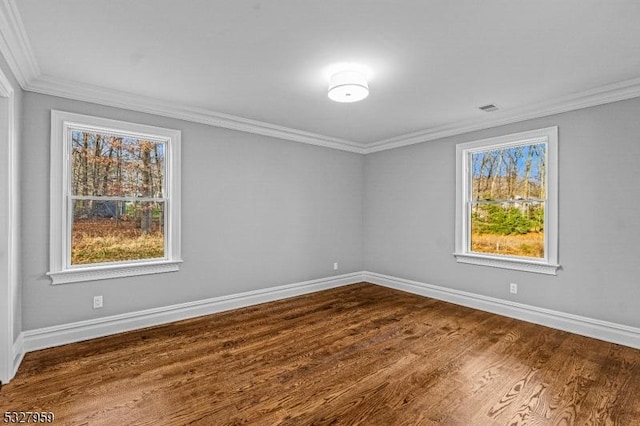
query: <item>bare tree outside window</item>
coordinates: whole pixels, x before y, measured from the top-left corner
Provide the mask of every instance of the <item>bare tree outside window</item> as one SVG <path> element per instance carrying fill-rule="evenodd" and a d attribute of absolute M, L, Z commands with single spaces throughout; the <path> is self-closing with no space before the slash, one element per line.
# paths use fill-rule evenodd
<path fill-rule="evenodd" d="M 471 153 L 470 194 L 471 221 L 470 252 L 498 254 L 536 258 L 545 258 L 545 240 L 546 156 L 547 146 L 545 142 L 528 145 L 514 146 Z"/>
<path fill-rule="evenodd" d="M 166 145 L 164 141 L 147 140 L 121 134 L 112 134 L 72 128 L 70 137 L 71 149 L 71 166 L 70 197 L 72 213 L 71 260 L 72 265 L 160 258 L 165 257 L 165 205 L 164 190 Z"/>
<path fill-rule="evenodd" d="M 559 268 L 558 229 L 558 127 L 554 126 L 456 144 L 456 199 L 455 258 L 458 263 L 554 275 Z"/>

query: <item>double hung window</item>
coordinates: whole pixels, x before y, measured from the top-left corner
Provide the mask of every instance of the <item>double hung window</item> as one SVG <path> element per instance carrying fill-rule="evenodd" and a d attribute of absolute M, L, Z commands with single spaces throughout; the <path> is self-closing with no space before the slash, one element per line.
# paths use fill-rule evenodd
<path fill-rule="evenodd" d="M 179 177 L 180 131 L 57 111 L 52 111 L 51 192 L 51 232 L 50 275 L 54 284 L 117 277 L 176 271 L 180 262 L 180 221 Z"/>
<path fill-rule="evenodd" d="M 457 148 L 456 259 L 460 262 L 550 274 L 555 274 L 557 267 L 557 220 L 557 127 L 553 127 L 460 144 Z"/>

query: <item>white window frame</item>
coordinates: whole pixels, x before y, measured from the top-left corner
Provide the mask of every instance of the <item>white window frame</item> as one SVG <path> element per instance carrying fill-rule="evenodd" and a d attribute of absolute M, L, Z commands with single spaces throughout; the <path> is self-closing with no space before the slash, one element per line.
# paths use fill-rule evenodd
<path fill-rule="evenodd" d="M 456 145 L 456 211 L 455 234 L 455 251 L 454 255 L 458 263 L 463 263 L 552 275 L 556 275 L 559 266 L 558 261 L 558 126 L 500 136 Z M 471 153 L 501 149 L 513 146 L 532 144 L 543 142 L 547 143 L 546 173 L 547 189 L 545 203 L 545 236 L 544 259 L 539 259 L 505 255 L 471 252 L 470 245 L 471 213 L 470 206 L 471 189 L 470 176 Z"/>
<path fill-rule="evenodd" d="M 180 157 L 181 131 L 61 111 L 51 110 L 51 166 L 50 197 L 50 270 L 47 274 L 51 279 L 53 284 L 71 283 L 178 271 L 181 261 L 180 218 Z M 165 213 L 165 258 L 77 265 L 71 265 L 71 232 L 72 224 L 69 198 L 71 150 L 70 129 L 78 127 L 98 132 L 125 134 L 140 138 L 166 141 L 165 166 L 166 179 L 165 196 L 166 200 Z"/>

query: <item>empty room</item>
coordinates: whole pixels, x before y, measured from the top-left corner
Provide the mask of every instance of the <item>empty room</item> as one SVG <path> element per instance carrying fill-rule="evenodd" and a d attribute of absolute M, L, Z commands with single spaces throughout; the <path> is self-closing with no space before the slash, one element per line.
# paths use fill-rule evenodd
<path fill-rule="evenodd" d="M 312 1 L 280 0 L 0 0 L 0 424 L 39 423 L 66 425 L 640 425 L 640 2 L 631 0 L 449 1 L 388 0 Z"/>

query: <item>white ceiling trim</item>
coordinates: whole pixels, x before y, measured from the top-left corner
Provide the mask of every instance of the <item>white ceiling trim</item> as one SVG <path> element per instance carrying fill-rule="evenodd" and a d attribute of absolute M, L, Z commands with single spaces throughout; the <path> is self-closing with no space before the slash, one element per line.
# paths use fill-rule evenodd
<path fill-rule="evenodd" d="M 18 10 L 13 0 L 2 0 L 0 3 L 0 51 L 6 60 L 20 86 L 24 88 L 29 81 L 31 81 L 39 75 L 39 71 L 37 63 Z"/>
<path fill-rule="evenodd" d="M 640 78 L 634 79 L 608 85 L 602 87 L 531 105 L 526 107 L 495 112 L 485 119 L 474 119 L 436 127 L 379 141 L 366 145 L 365 154 L 386 150 L 480 130 L 576 110 L 588 107 L 634 98 L 640 96 Z"/>
<path fill-rule="evenodd" d="M 89 84 L 47 76 L 41 76 L 26 85 L 25 90 L 50 95 L 115 107 L 224 128 L 282 139 L 362 154 L 365 146 L 354 142 L 272 124 L 199 108 L 191 107 L 153 98 L 141 96 Z"/>
<path fill-rule="evenodd" d="M 359 143 L 241 117 L 169 102 L 78 82 L 41 75 L 36 59 L 14 0 L 0 0 L 0 51 L 20 85 L 24 90 L 126 109 L 240 131 L 362 154 L 365 147 Z"/>
<path fill-rule="evenodd" d="M 640 78 L 625 81 L 520 108 L 495 112 L 485 118 L 457 122 L 366 144 L 313 133 L 232 115 L 175 103 L 55 77 L 41 75 L 36 59 L 14 0 L 0 0 L 0 50 L 19 83 L 24 90 L 131 110 L 245 132 L 362 154 L 377 152 L 484 129 L 632 98 L 640 96 Z"/>
<path fill-rule="evenodd" d="M 623 100 L 640 96 L 640 78 L 620 82 L 519 108 L 495 112 L 486 118 L 463 121 L 427 129 L 367 144 L 331 137 L 200 108 L 196 108 L 101 87 L 47 76 L 41 76 L 23 87 L 29 91 L 105 105 L 230 129 L 330 148 L 363 154 L 373 153 L 499 126 L 552 115 Z"/>

